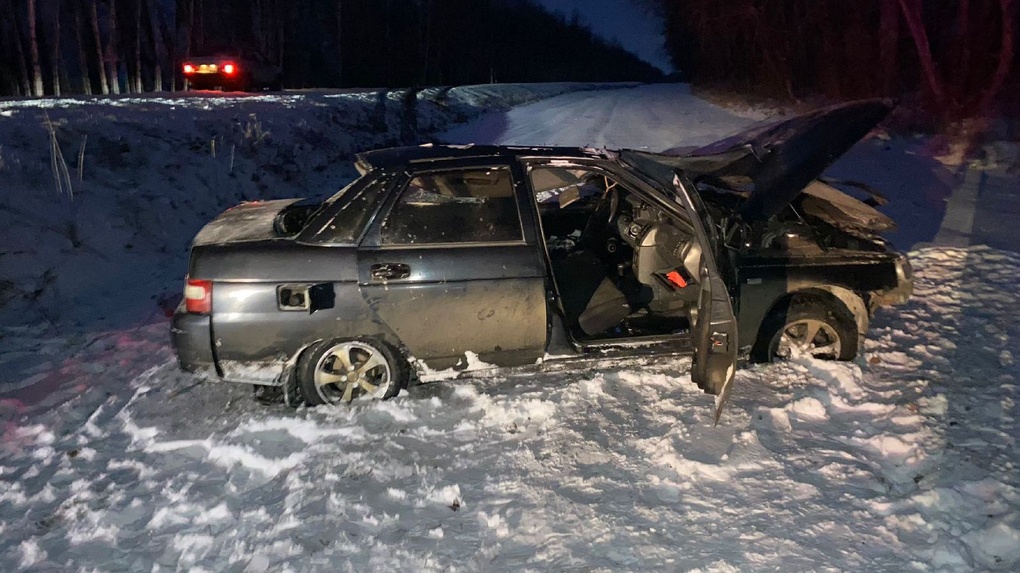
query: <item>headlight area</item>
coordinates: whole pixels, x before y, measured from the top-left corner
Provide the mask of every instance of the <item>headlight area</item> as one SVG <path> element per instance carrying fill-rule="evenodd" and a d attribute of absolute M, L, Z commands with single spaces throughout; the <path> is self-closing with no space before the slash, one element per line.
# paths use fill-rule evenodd
<path fill-rule="evenodd" d="M 906 255 L 900 254 L 895 261 L 895 272 L 897 281 L 897 285 L 893 288 L 881 291 L 875 291 L 870 293 L 869 300 L 872 311 L 877 307 L 902 304 L 908 301 L 913 292 L 913 272 L 912 267 Z"/>

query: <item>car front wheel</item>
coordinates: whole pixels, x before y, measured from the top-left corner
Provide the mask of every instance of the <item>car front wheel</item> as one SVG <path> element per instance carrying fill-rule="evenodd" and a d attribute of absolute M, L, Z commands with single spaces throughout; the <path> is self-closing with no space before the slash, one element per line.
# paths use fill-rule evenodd
<path fill-rule="evenodd" d="M 353 339 L 323 341 L 312 346 L 302 356 L 298 370 L 298 382 L 305 400 L 309 405 L 348 404 L 356 400 L 388 399 L 397 395 L 408 379 L 408 365 L 397 353 L 384 343 L 372 340 Z"/>
<path fill-rule="evenodd" d="M 821 359 L 836 360 L 851 360 L 856 356 L 858 348 L 856 326 L 854 321 L 830 305 L 820 302 L 812 301 L 791 304 L 784 312 L 774 313 L 762 333 L 758 348 L 759 357 L 769 361 L 784 360 L 800 355 Z M 767 346 L 763 349 L 761 342 L 766 342 Z"/>

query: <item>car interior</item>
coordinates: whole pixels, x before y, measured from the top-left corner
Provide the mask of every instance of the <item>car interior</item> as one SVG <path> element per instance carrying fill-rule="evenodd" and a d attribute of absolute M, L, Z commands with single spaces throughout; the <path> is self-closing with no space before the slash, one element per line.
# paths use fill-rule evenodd
<path fill-rule="evenodd" d="M 383 223 L 381 237 L 383 244 L 395 244 L 473 242 L 494 243 L 524 241 L 509 170 L 505 168 L 487 168 L 419 175 L 408 183 L 396 205 Z"/>
<path fill-rule="evenodd" d="M 688 223 L 654 205 L 601 171 L 590 168 L 537 165 L 530 168 L 529 173 L 538 207 L 551 270 L 561 303 L 567 330 L 575 341 L 584 343 L 631 338 L 688 335 L 695 321 L 701 289 L 699 283 L 702 252 L 693 229 Z"/>

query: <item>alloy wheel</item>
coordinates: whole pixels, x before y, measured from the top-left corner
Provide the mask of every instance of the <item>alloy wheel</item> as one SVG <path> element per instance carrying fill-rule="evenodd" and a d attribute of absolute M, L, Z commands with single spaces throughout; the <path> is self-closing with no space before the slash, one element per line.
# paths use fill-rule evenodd
<path fill-rule="evenodd" d="M 788 323 L 778 335 L 778 340 L 774 342 L 774 357 L 786 359 L 798 354 L 808 355 L 815 358 L 836 359 L 841 355 L 842 345 L 840 337 L 834 328 L 824 321 L 815 319 L 802 319 Z"/>
<path fill-rule="evenodd" d="M 380 350 L 366 343 L 357 341 L 350 341 L 335 345 L 322 354 L 315 367 L 314 374 L 314 386 L 320 398 L 326 403 L 349 403 L 359 397 L 383 398 L 393 380 L 390 365 L 385 356 Z"/>

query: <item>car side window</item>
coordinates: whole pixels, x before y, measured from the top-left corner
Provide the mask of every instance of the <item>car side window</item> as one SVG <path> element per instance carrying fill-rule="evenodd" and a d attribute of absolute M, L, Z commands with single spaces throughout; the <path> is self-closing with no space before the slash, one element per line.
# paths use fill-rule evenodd
<path fill-rule="evenodd" d="M 380 241 L 382 245 L 437 244 L 523 242 L 524 238 L 519 210 L 515 198 L 510 170 L 505 167 L 477 168 L 417 175 L 409 182 L 380 228 Z"/>

